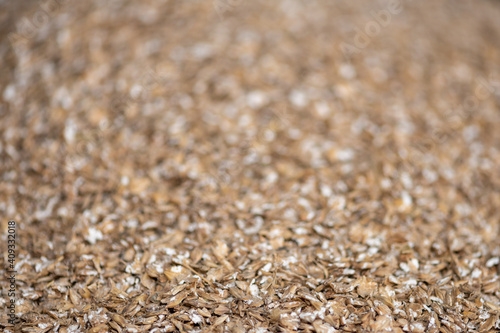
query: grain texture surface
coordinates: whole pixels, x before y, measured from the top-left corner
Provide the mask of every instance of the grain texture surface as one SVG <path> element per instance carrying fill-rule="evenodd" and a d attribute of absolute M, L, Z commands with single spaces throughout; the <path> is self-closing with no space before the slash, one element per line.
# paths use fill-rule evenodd
<path fill-rule="evenodd" d="M 7 220 L 17 221 L 17 327 L 7 326 L 7 250 L 3 245 L 0 259 L 0 329 L 5 332 L 320 332 L 497 332 L 500 328 L 500 1 L 291 1 L 195 0 L 99 1 L 0 1 L 0 208 L 2 245 L 6 239 Z"/>

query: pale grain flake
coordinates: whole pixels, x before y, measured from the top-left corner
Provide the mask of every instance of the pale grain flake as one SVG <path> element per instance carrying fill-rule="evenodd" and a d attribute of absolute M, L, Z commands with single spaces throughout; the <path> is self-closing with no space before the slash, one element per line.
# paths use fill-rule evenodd
<path fill-rule="evenodd" d="M 189 292 L 182 292 L 174 296 L 166 298 L 161 300 L 161 303 L 165 303 L 167 304 L 166 307 L 169 308 L 173 308 L 177 306 L 184 300 L 188 293 Z"/>
<path fill-rule="evenodd" d="M 126 325 L 126 321 L 124 317 L 117 314 L 113 314 L 112 313 L 111 318 L 117 324 L 122 327 L 124 327 Z"/>
<path fill-rule="evenodd" d="M 391 316 L 385 315 L 381 315 L 377 317 L 377 319 L 372 323 L 371 324 L 371 329 L 377 332 L 392 332 L 393 330 L 393 321 Z"/>
<path fill-rule="evenodd" d="M 122 327 L 120 325 L 113 321 L 112 320 L 109 324 L 110 327 L 116 331 L 120 333 L 122 332 Z"/>
<path fill-rule="evenodd" d="M 373 296 L 376 291 L 377 291 L 378 285 L 376 282 L 364 276 L 362 278 L 357 281 L 357 291 L 360 296 L 365 297 L 369 296 Z"/>
<path fill-rule="evenodd" d="M 316 321 L 312 323 L 312 325 L 316 331 L 318 333 L 333 333 L 338 332 L 336 329 L 327 323 L 323 323 L 320 321 Z"/>
<path fill-rule="evenodd" d="M 223 315 L 219 317 L 213 322 L 213 326 L 215 327 L 220 325 L 226 321 L 229 317 L 228 315 Z"/>
<path fill-rule="evenodd" d="M 79 305 L 80 303 L 81 298 L 78 294 L 77 292 L 76 292 L 72 289 L 70 289 L 69 292 L 69 297 L 71 301 L 74 305 Z"/>
<path fill-rule="evenodd" d="M 204 317 L 209 318 L 211 317 L 211 313 L 205 308 L 199 308 L 198 307 L 197 312 Z"/>
<path fill-rule="evenodd" d="M 153 279 L 146 273 L 142 275 L 141 280 L 141 284 L 145 287 L 150 290 L 153 290 L 155 286 L 155 283 Z"/>

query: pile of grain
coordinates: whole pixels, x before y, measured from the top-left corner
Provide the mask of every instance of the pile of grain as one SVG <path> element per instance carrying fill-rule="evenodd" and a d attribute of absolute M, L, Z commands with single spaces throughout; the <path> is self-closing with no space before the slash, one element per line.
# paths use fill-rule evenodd
<path fill-rule="evenodd" d="M 496 1 L 244 1 L 240 0 L 52 1 L 1 2 L 0 130 L 0 210 L 3 243 L 6 238 L 8 219 L 17 221 L 17 328 L 7 326 L 8 278 L 1 278 L 0 327 L 6 332 L 290 332 L 483 332 L 500 330 L 500 130 L 500 3 Z M 7 249 L 2 247 L 1 274 L 6 277 Z"/>

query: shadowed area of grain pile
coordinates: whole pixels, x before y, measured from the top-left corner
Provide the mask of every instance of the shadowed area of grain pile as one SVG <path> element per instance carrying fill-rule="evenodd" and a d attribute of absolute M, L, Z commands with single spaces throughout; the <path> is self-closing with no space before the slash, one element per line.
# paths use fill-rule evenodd
<path fill-rule="evenodd" d="M 2 245 L 0 327 L 6 332 L 340 332 L 492 332 L 500 329 L 500 211 L 500 3 L 496 1 L 244 1 L 240 0 L 180 1 L 53 1 L 1 2 L 0 135 L 0 209 L 3 245 L 7 239 L 8 220 L 16 220 L 16 329 L 8 325 L 10 300 L 7 247 Z"/>

